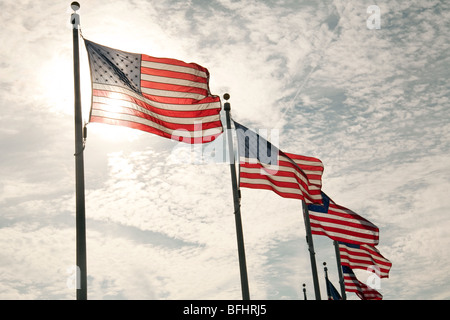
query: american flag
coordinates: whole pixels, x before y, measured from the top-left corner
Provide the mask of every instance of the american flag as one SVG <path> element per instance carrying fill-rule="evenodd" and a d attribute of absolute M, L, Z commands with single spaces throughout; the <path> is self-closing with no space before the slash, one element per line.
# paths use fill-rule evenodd
<path fill-rule="evenodd" d="M 321 177 L 323 170 L 323 164 L 319 159 L 289 154 L 283 152 L 253 131 L 234 121 L 237 134 L 240 165 L 239 186 L 243 187 L 257 189 L 265 189 L 270 190 L 285 198 L 291 198 L 303 200 L 307 203 L 321 203 L 320 187 L 321 185 Z"/>
<path fill-rule="evenodd" d="M 353 269 L 362 269 L 366 270 L 369 268 L 377 268 L 379 272 L 378 276 L 381 278 L 388 278 L 390 269 L 392 267 L 392 263 L 389 260 L 382 256 L 378 249 L 375 247 L 364 244 L 360 245 L 347 243 L 339 242 L 339 247 L 341 263 L 342 265 L 347 266 Z"/>
<path fill-rule="evenodd" d="M 361 282 L 357 279 L 355 274 L 353 273 L 352 269 L 346 266 L 342 266 L 344 280 L 345 290 L 347 292 L 352 292 L 356 293 L 358 297 L 362 300 L 382 300 L 383 296 L 376 290 L 369 287 L 365 284 Z"/>
<path fill-rule="evenodd" d="M 138 54 L 126 52 L 100 45 L 85 39 L 85 43 L 88 54 L 91 74 L 92 88 L 92 103 L 89 121 L 124 126 L 150 132 L 164 137 L 189 143 L 203 143 L 212 141 L 223 132 L 219 114 L 221 109 L 220 97 L 209 94 L 209 73 L 207 69 L 195 63 L 187 63 L 173 59 L 152 57 L 144 54 Z"/>
<path fill-rule="evenodd" d="M 327 290 L 328 300 L 342 300 L 342 298 L 337 290 L 328 278 L 326 278 L 326 286 Z"/>
<path fill-rule="evenodd" d="M 379 241 L 379 230 L 377 226 L 355 213 L 351 210 L 337 204 L 322 191 L 323 205 L 310 204 L 308 207 L 312 234 L 319 235 L 323 235 L 327 236 L 333 240 L 349 243 L 360 244 L 377 245 Z"/>

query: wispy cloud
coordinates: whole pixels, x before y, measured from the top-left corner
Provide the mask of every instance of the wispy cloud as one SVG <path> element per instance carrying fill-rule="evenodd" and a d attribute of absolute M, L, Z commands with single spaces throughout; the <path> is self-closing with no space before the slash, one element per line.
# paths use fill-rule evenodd
<path fill-rule="evenodd" d="M 165 1 L 152 3 L 141 0 L 82 3 L 81 22 L 84 37 L 124 50 L 196 62 L 210 69 L 212 94 L 230 93 L 233 117 L 253 128 L 279 129 L 281 150 L 319 157 L 325 164 L 324 189 L 336 202 L 363 215 L 380 227 L 380 252 L 394 263 L 389 280 L 383 278 L 381 291 L 386 299 L 448 299 L 448 282 L 448 211 L 450 204 L 445 193 L 450 184 L 448 111 L 449 100 L 448 77 L 449 6 L 445 1 L 377 2 L 381 10 L 381 30 L 366 29 L 367 7 L 374 3 L 277 1 Z M 85 155 L 89 297 L 96 299 L 239 299 L 241 295 L 229 168 L 226 163 L 203 163 L 185 147 L 149 134 L 90 123 Z M 6 299 L 74 299 L 74 290 L 67 287 L 75 254 L 72 47 L 68 3 L 36 4 L 20 1 L 5 1 L 0 4 L 2 47 L 0 54 L 0 105 L 0 143 L 3 154 L 0 160 L 1 298 Z M 256 299 L 300 299 L 302 282 L 313 292 L 300 201 L 283 199 L 267 191 L 243 189 L 241 205 L 251 296 Z M 331 240 L 315 236 L 317 261 L 335 265 Z M 82 46 L 83 106 L 86 117 L 90 101 L 87 62 Z M 337 282 L 337 272 L 330 267 L 330 276 Z"/>

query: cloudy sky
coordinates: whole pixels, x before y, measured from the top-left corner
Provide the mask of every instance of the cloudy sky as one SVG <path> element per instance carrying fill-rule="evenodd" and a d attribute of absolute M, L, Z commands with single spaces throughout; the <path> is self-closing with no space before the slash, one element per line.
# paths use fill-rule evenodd
<path fill-rule="evenodd" d="M 446 1 L 274 1 L 213 1 L 81 0 L 81 27 L 85 38 L 117 49 L 198 63 L 211 71 L 210 87 L 213 94 L 230 93 L 233 119 L 251 128 L 279 131 L 278 145 L 283 151 L 317 157 L 324 162 L 323 190 L 339 204 L 348 207 L 380 227 L 380 252 L 393 263 L 389 279 L 381 279 L 379 290 L 386 299 L 450 299 L 450 196 L 450 102 L 449 75 L 450 3 Z M 211 150 L 221 155 L 220 138 L 215 145 L 195 148 L 137 130 L 90 123 L 85 153 L 88 279 L 89 299 L 240 299 L 241 295 L 229 165 L 219 157 L 210 159 Z M 70 1 L 47 1 L 3 0 L 0 4 L 1 36 L 0 63 L 0 149 L 0 299 L 75 299 L 75 290 L 71 288 L 75 259 L 75 208 L 72 31 L 70 27 Z M 283 199 L 270 191 L 242 189 L 242 215 L 251 299 L 303 299 L 302 284 L 306 283 L 308 297 L 314 296 L 300 200 Z M 326 298 L 322 262 L 328 262 L 330 280 L 339 285 L 332 242 L 328 238 L 314 236 L 322 297 Z M 83 113 L 86 121 L 90 106 L 90 83 L 86 52 L 83 44 L 81 60 Z M 380 7 L 380 29 L 368 29 L 369 5 Z M 349 299 L 358 299 L 352 292 Z"/>

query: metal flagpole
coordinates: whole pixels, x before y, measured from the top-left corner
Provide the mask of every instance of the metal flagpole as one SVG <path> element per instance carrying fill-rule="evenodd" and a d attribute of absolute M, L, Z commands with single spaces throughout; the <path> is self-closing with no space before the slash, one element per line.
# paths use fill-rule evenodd
<path fill-rule="evenodd" d="M 236 229 L 238 250 L 239 261 L 240 269 L 241 287 L 243 300 L 250 300 L 247 272 L 245 253 L 243 234 L 241 217 L 240 206 L 240 197 L 238 188 L 237 183 L 234 151 L 233 150 L 233 145 L 231 125 L 230 114 L 231 107 L 229 102 L 224 103 L 224 109 L 226 113 L 227 132 L 227 136 L 229 149 L 230 167 L 232 184 L 234 205 L 234 209 Z M 227 100 L 231 97 L 227 92 L 224 96 L 224 99 Z"/>
<path fill-rule="evenodd" d="M 334 240 L 333 242 L 335 249 L 336 258 L 338 270 L 339 280 L 341 292 L 341 296 L 343 300 L 346 300 L 345 286 L 344 281 L 341 263 L 339 247 L 338 241 Z"/>
<path fill-rule="evenodd" d="M 310 223 L 309 212 L 305 201 L 303 200 L 302 200 L 304 220 L 305 224 L 306 232 L 307 233 L 306 240 L 308 245 L 308 249 L 310 254 L 311 265 L 313 280 L 315 294 L 316 300 L 321 300 L 320 290 L 317 269 L 313 241 L 311 228 Z"/>
<path fill-rule="evenodd" d="M 84 147 L 83 140 L 83 128 L 81 106 L 80 79 L 79 52 L 79 24 L 80 20 L 79 16 L 76 12 L 80 7 L 79 2 L 72 2 L 71 7 L 74 11 L 71 16 L 71 22 L 73 30 L 73 47 L 74 69 L 74 95 L 75 99 L 74 108 L 75 130 L 75 155 L 76 177 L 76 253 L 77 275 L 77 287 L 76 292 L 77 300 L 87 300 L 87 274 L 86 251 L 85 210 L 84 175 L 84 166 L 83 151 Z"/>

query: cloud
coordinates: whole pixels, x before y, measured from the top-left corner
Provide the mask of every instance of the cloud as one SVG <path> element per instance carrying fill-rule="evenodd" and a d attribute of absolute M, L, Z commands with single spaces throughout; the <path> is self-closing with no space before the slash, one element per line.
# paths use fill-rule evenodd
<path fill-rule="evenodd" d="M 158 2 L 136 1 L 89 2 L 81 6 L 82 33 L 86 38 L 120 49 L 196 62 L 210 69 L 212 94 L 230 93 L 233 118 L 252 128 L 279 129 L 281 150 L 318 157 L 325 163 L 324 189 L 336 202 L 364 216 L 380 227 L 380 252 L 393 263 L 390 279 L 383 279 L 381 291 L 386 299 L 448 299 L 448 267 L 448 202 L 446 193 L 449 183 L 448 75 L 449 6 L 445 1 L 381 2 L 381 30 L 366 29 L 367 7 L 374 3 L 250 1 Z M 89 298 L 100 299 L 237 299 L 241 297 L 229 168 L 227 163 L 205 162 L 198 157 L 201 150 L 128 129 L 90 123 L 85 155 Z M 74 290 L 66 287 L 75 260 L 72 47 L 68 4 L 38 4 L 8 0 L 0 5 L 3 48 L 0 52 L 0 101 L 3 107 L 0 119 L 0 145 L 4 155 L 0 159 L 0 209 L 2 280 L 0 294 L 3 299 L 74 299 Z M 306 282 L 309 299 L 313 291 L 300 202 L 279 197 L 267 191 L 243 189 L 241 205 L 251 298 L 259 299 L 301 299 L 301 284 Z M 328 262 L 330 278 L 337 284 L 333 247 L 326 237 L 314 237 L 318 265 Z M 82 46 L 83 111 L 86 117 L 90 105 L 88 68 Z M 326 290 L 321 279 L 322 296 Z"/>

